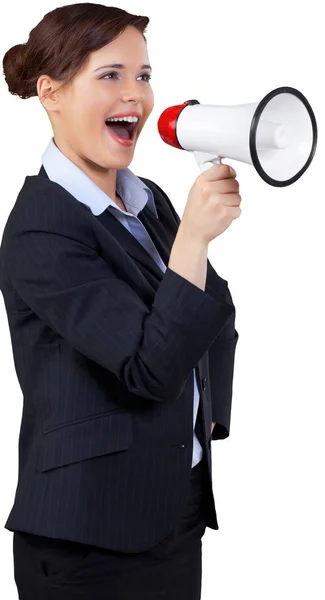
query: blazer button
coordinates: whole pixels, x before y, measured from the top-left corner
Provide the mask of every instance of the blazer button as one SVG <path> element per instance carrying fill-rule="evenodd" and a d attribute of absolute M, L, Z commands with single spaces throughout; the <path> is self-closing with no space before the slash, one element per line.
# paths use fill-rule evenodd
<path fill-rule="evenodd" d="M 202 379 L 202 390 L 205 391 L 206 389 L 206 381 L 207 381 L 205 377 Z"/>

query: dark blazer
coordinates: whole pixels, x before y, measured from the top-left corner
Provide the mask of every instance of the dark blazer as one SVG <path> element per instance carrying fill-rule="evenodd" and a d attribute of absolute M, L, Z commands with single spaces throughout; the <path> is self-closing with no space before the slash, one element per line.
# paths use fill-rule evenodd
<path fill-rule="evenodd" d="M 23 408 L 19 442 L 18 482 L 13 506 L 5 526 L 9 531 L 17 530 L 91 544 L 122 551 L 139 552 L 150 548 L 170 533 L 184 511 L 190 482 L 193 439 L 193 368 L 199 377 L 204 428 L 204 449 L 208 458 L 211 503 L 208 527 L 218 529 L 211 480 L 211 441 L 229 436 L 234 358 L 238 334 L 235 328 L 235 308 L 227 284 L 208 263 L 206 290 L 202 290 L 169 268 L 163 273 L 149 254 L 108 209 L 97 217 L 61 186 L 50 180 L 42 167 L 37 175 L 26 178 L 5 226 L 0 251 L 0 285 L 6 308 L 16 371 L 23 395 Z M 153 192 L 159 219 L 146 206 L 139 214 L 166 266 L 180 220 L 166 194 L 151 180 L 140 178 Z M 217 423 L 211 437 L 211 420 Z"/>

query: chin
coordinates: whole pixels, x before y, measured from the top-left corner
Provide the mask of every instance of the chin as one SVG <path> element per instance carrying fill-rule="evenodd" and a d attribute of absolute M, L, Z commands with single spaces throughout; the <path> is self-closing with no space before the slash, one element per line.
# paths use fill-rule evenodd
<path fill-rule="evenodd" d="M 110 169 L 120 169 L 127 168 L 133 160 L 134 152 L 134 148 L 130 148 L 127 152 L 121 153 L 112 151 L 108 152 L 103 151 L 98 155 L 91 158 L 88 156 L 86 160 L 91 167 L 97 171 L 101 171 L 104 172 Z"/>
<path fill-rule="evenodd" d="M 112 154 L 111 158 L 110 158 L 104 162 L 103 166 L 107 169 L 123 169 L 129 167 L 133 159 L 134 153 L 133 151 L 128 153 L 128 156 L 123 157 L 119 157 L 113 154 Z"/>

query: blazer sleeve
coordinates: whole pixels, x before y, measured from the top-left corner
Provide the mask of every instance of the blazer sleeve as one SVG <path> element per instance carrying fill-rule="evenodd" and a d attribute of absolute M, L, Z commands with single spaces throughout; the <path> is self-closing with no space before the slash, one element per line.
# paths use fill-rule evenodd
<path fill-rule="evenodd" d="M 231 415 L 233 381 L 235 357 L 235 353 L 239 335 L 235 327 L 236 312 L 228 285 L 227 285 L 225 298 L 229 305 L 232 305 L 234 309 L 232 314 L 219 334 L 215 339 L 209 348 L 208 352 L 209 360 L 209 380 L 212 409 L 212 421 L 216 423 L 211 436 L 211 440 L 224 439 L 229 436 Z M 210 281 L 218 277 L 209 260 L 208 261 L 208 269 L 210 273 Z M 207 286 L 206 291 L 212 295 L 214 294 L 215 286 Z"/>
<path fill-rule="evenodd" d="M 156 292 L 152 306 L 148 307 L 129 284 L 117 276 L 111 265 L 98 254 L 95 248 L 85 242 L 82 233 L 89 225 L 81 221 L 80 212 L 72 201 L 47 192 L 45 197 L 38 193 L 28 199 L 23 211 L 16 207 L 3 236 L 3 246 L 9 279 L 18 294 L 46 324 L 64 338 L 78 351 L 115 374 L 130 392 L 155 401 L 166 400 L 180 394 L 190 374 L 200 359 L 233 314 L 233 306 L 224 299 L 222 293 L 211 295 L 168 268 Z"/>
<path fill-rule="evenodd" d="M 219 296 L 220 284 L 222 283 L 222 294 L 224 299 L 228 305 L 234 307 L 231 316 L 208 349 L 209 378 L 207 383 L 210 387 L 210 392 L 212 408 L 212 420 L 215 424 L 211 437 L 212 440 L 223 439 L 229 437 L 232 402 L 232 395 L 235 355 L 236 347 L 239 335 L 235 327 L 235 308 L 231 294 L 229 289 L 228 282 L 219 276 L 208 259 L 207 270 L 207 282 L 205 291 L 217 300 Z M 173 205 L 166 194 L 157 184 L 146 179 L 145 183 L 157 188 L 165 199 L 178 224 L 181 220 Z"/>
<path fill-rule="evenodd" d="M 209 375 L 208 382 L 210 386 L 210 392 L 212 408 L 212 420 L 215 424 L 211 437 L 212 440 L 226 439 L 229 435 L 231 414 L 234 367 L 236 347 L 239 336 L 238 332 L 235 328 L 235 322 L 236 312 L 227 281 L 218 275 L 208 259 L 207 272 L 207 282 L 205 291 L 217 300 L 219 299 L 220 285 L 222 285 L 222 294 L 223 298 L 228 305 L 233 307 L 233 312 L 222 329 L 209 347 L 208 352 Z M 147 179 L 143 179 L 147 185 L 158 189 L 166 201 L 178 224 L 181 220 L 170 200 L 163 190 L 154 182 Z"/>

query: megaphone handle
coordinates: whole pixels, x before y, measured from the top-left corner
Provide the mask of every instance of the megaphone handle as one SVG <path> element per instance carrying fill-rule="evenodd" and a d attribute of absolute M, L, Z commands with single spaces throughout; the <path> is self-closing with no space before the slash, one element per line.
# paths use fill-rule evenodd
<path fill-rule="evenodd" d="M 215 164 L 219 164 L 222 162 L 222 158 L 209 153 L 194 151 L 194 155 L 201 171 L 203 172 L 205 171 Z"/>

